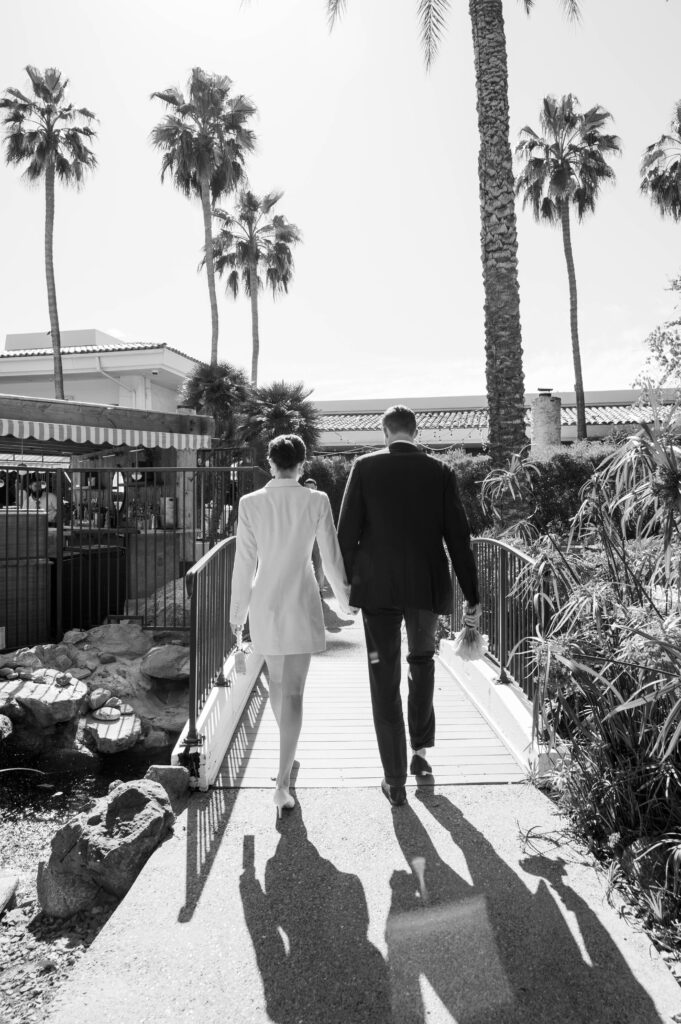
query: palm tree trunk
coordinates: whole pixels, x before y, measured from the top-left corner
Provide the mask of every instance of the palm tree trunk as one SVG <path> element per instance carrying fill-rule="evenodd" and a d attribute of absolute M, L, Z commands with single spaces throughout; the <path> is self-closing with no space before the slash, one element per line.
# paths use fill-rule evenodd
<path fill-rule="evenodd" d="M 252 359 L 251 382 L 254 387 L 257 386 L 257 379 L 259 352 L 259 326 L 257 264 L 252 260 L 249 265 L 249 276 L 252 328 Z"/>
<path fill-rule="evenodd" d="M 575 376 L 575 391 L 577 415 L 577 439 L 583 439 L 587 437 L 584 393 L 578 327 L 578 311 L 576 277 L 571 242 L 569 211 L 569 203 L 565 201 L 559 204 L 561 220 L 563 243 L 568 275 L 570 303 L 570 323 L 574 370 Z"/>
<path fill-rule="evenodd" d="M 210 184 L 207 174 L 202 176 L 201 183 L 201 198 L 203 214 L 207 277 L 211 311 L 211 365 L 215 366 L 218 361 L 218 332 L 219 326 L 215 282 L 215 276 L 212 233 L 212 222 L 210 198 Z"/>
<path fill-rule="evenodd" d="M 481 216 L 481 239 L 485 310 L 486 371 L 489 417 L 489 446 L 493 465 L 498 466 L 526 446 L 524 385 L 517 263 L 517 240 L 513 175 L 509 128 L 507 57 L 502 6 L 502 0 L 469 0 L 474 49 L 478 120 L 480 139 L 479 164 L 479 181 Z"/>
<path fill-rule="evenodd" d="M 53 163 L 48 163 L 46 170 L 45 185 L 46 205 L 45 228 L 45 265 L 50 329 L 53 352 L 55 397 L 59 399 L 64 399 L 64 390 L 60 335 L 53 261 L 53 243 L 55 200 L 55 171 Z"/>

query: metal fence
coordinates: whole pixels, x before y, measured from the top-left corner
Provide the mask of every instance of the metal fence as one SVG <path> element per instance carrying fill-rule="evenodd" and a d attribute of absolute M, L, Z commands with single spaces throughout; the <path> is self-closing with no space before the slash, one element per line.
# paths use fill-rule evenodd
<path fill-rule="evenodd" d="M 229 653 L 235 641 L 229 622 L 229 607 L 231 596 L 231 580 L 237 540 L 233 537 L 224 540 L 206 554 L 186 575 L 186 587 L 190 600 L 190 668 L 189 691 L 189 724 L 185 745 L 194 747 L 199 741 L 196 730 L 197 718 L 213 686 L 224 684 L 223 669 Z"/>
<path fill-rule="evenodd" d="M 532 701 L 534 693 L 534 682 L 532 654 L 526 639 L 535 636 L 541 602 L 535 601 L 535 595 L 530 587 L 528 569 L 535 563 L 531 557 L 500 541 L 488 538 L 472 538 L 472 544 L 477 563 L 482 612 L 480 630 L 489 637 L 489 652 L 500 667 L 500 678 L 502 682 L 514 681 Z M 454 579 L 454 605 L 452 617 L 452 631 L 458 631 L 461 627 L 463 608 L 463 595 Z"/>
<path fill-rule="evenodd" d="M 257 468 L 237 466 L 84 468 L 43 471 L 36 467 L 0 467 L 0 650 L 59 639 L 69 629 L 87 629 L 104 622 L 131 618 L 158 630 L 190 630 L 190 603 L 184 585 L 185 573 L 222 540 L 235 533 L 239 498 L 262 484 L 266 478 Z"/>

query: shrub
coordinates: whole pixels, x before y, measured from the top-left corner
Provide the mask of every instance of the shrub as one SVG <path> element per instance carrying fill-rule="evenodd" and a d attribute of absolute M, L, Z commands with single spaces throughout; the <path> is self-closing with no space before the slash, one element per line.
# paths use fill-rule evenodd
<path fill-rule="evenodd" d="M 472 534 L 477 536 L 491 529 L 494 521 L 492 515 L 484 510 L 481 501 L 480 494 L 482 482 L 490 471 L 491 461 L 488 455 L 471 455 L 461 450 L 454 449 L 436 456 L 453 469 L 456 475 L 461 497 L 468 519 Z"/>
<path fill-rule="evenodd" d="M 307 462 L 303 477 L 315 479 L 319 490 L 325 492 L 329 497 L 334 518 L 337 523 L 340 510 L 343 494 L 352 465 L 354 459 L 338 455 L 340 456 L 315 456 Z"/>

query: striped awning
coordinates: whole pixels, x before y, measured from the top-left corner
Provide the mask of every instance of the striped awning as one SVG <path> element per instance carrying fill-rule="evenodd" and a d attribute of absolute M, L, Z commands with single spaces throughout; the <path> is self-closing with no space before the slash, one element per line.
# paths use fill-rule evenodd
<path fill-rule="evenodd" d="M 0 418 L 0 437 L 7 436 L 27 440 L 66 442 L 91 446 L 122 446 L 184 450 L 211 449 L 211 439 L 210 435 L 146 430 L 122 429 L 105 426 L 83 425 Z"/>

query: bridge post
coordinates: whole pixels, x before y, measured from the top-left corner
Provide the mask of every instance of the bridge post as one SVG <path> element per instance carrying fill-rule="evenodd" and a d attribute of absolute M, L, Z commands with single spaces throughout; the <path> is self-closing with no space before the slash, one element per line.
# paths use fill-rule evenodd
<path fill-rule="evenodd" d="M 498 654 L 500 669 L 499 682 L 507 685 L 510 681 L 506 672 L 506 664 L 508 656 L 508 632 L 507 611 L 508 589 L 508 550 L 501 545 L 497 550 L 499 558 L 498 571 L 499 586 L 498 599 Z"/>

